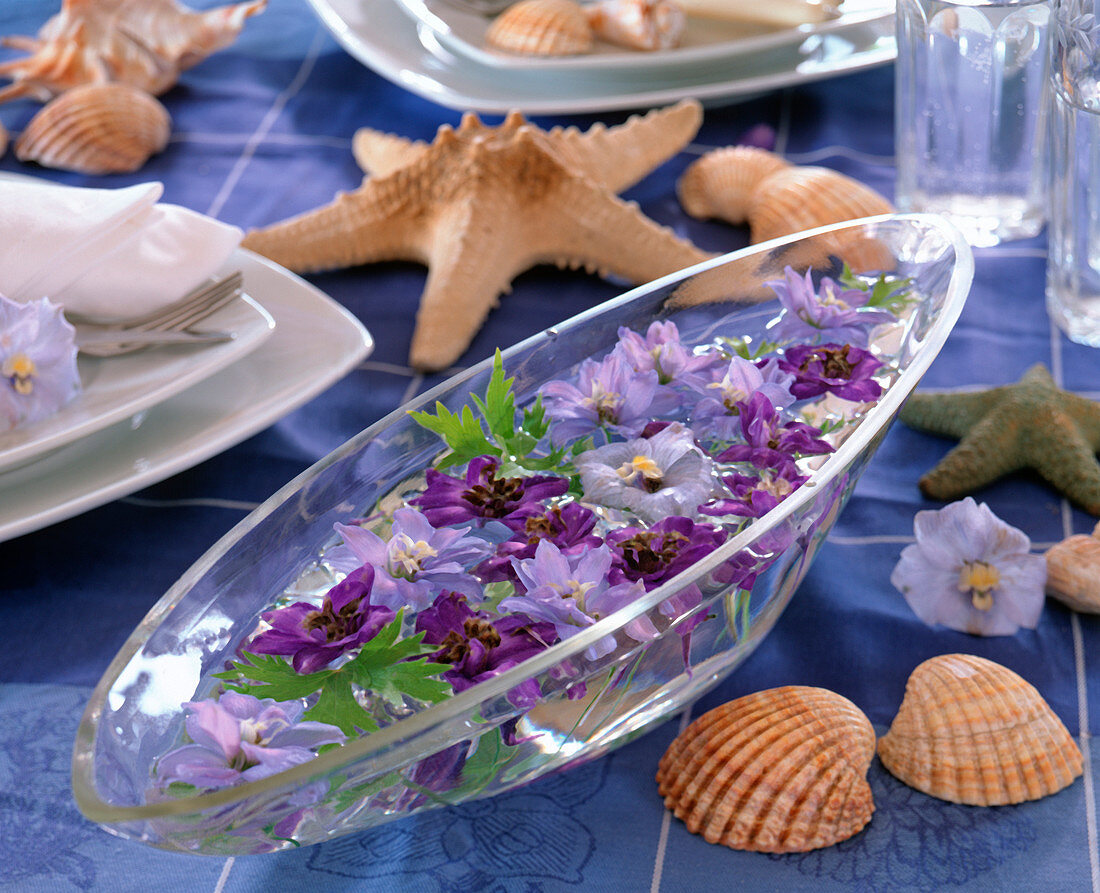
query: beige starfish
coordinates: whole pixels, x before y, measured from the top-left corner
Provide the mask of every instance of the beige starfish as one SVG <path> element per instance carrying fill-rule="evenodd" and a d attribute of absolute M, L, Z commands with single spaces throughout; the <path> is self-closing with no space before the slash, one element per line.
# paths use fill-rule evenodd
<path fill-rule="evenodd" d="M 390 260 L 416 260 L 431 268 L 418 310 L 409 363 L 427 371 L 444 368 L 459 358 L 514 277 L 541 262 L 615 275 L 642 283 L 712 257 L 653 221 L 616 195 L 687 145 L 701 122 L 701 107 L 692 99 L 611 128 L 597 125 L 583 133 L 575 128 L 542 130 L 512 111 L 498 127 L 484 126 L 473 113 L 465 115 L 458 129 L 443 125 L 430 145 L 366 129 L 355 134 L 354 153 L 367 174 L 358 190 L 340 195 L 330 204 L 246 236 L 243 245 L 299 273 Z"/>

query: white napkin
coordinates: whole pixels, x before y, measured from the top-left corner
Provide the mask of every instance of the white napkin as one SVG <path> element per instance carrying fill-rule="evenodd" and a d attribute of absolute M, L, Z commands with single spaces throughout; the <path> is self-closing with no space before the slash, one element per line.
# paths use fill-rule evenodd
<path fill-rule="evenodd" d="M 120 318 L 151 311 L 179 299 L 217 271 L 237 247 L 243 235 L 240 229 L 179 206 L 157 203 L 164 187 L 158 181 L 119 189 L 80 188 L 41 182 L 0 180 L 0 293 L 18 302 L 47 297 L 67 310 L 90 316 Z"/>

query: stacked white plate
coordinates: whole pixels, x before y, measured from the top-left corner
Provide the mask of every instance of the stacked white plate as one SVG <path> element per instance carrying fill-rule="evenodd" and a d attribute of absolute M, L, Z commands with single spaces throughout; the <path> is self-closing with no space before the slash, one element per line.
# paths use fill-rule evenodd
<path fill-rule="evenodd" d="M 492 19 L 443 0 L 310 0 L 312 7 L 343 47 L 363 64 L 407 90 L 449 108 L 499 114 L 515 108 L 530 114 L 569 114 L 652 107 L 690 96 L 714 104 L 737 101 L 768 91 L 890 63 L 895 57 L 894 0 L 843 0 L 839 16 L 820 24 L 770 30 L 709 22 L 690 24 L 682 46 L 671 50 L 643 52 L 600 44 L 594 52 L 571 57 L 539 58 L 500 53 L 485 48 L 484 35 Z"/>

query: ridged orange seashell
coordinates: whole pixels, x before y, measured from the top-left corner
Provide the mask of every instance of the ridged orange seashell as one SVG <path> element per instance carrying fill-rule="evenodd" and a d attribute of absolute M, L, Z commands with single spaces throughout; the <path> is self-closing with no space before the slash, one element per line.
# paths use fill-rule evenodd
<path fill-rule="evenodd" d="M 699 219 L 718 218 L 734 224 L 747 222 L 754 193 L 769 176 L 789 167 L 789 163 L 778 155 L 763 149 L 746 146 L 732 146 L 709 151 L 690 164 L 677 183 L 677 193 L 682 206 L 688 214 Z"/>
<path fill-rule="evenodd" d="M 3 155 L 7 148 L 9 140 L 9 134 L 2 124 L 0 124 L 0 156 Z"/>
<path fill-rule="evenodd" d="M 953 802 L 974 805 L 1004 805 L 1038 799 L 1068 786 L 1082 771 L 1082 754 L 1065 727 L 1034 687 L 1008 668 L 974 655 L 950 654 L 926 660 L 913 671 L 907 683 L 904 699 L 889 731 L 879 741 L 878 752 L 884 766 L 901 781 L 929 795 Z"/>
<path fill-rule="evenodd" d="M 538 55 L 570 55 L 586 53 L 591 50 L 594 39 L 592 29 L 582 7 L 573 0 L 521 0 L 496 17 L 486 31 L 486 44 L 493 48 L 515 53 Z"/>
<path fill-rule="evenodd" d="M 31 120 L 15 143 L 15 153 L 20 160 L 37 162 L 43 166 L 91 174 L 130 172 L 139 169 L 151 155 L 163 150 L 170 136 L 170 118 L 162 103 L 143 91 L 122 83 L 102 83 L 72 88 L 46 104 Z"/>
<path fill-rule="evenodd" d="M 869 821 L 875 806 L 865 777 L 875 749 L 875 732 L 865 715 L 846 698 L 822 688 L 787 686 L 748 695 L 711 710 L 691 723 L 671 744 L 661 759 L 657 775 L 658 789 L 667 806 L 693 832 L 712 842 L 738 849 L 778 853 L 806 851 L 834 844 L 859 832 Z"/>
<path fill-rule="evenodd" d="M 1047 569 L 1046 593 L 1074 610 L 1085 613 L 1100 614 L 1100 540 L 1094 535 L 1080 535 L 1070 537 L 1051 547 L 1045 554 Z"/>

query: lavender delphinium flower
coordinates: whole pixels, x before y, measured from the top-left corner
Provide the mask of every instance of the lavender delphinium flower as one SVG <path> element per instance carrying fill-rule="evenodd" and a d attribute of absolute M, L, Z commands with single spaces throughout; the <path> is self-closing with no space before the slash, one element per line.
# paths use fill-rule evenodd
<path fill-rule="evenodd" d="M 346 737 L 340 729 L 329 724 L 300 720 L 305 708 L 299 702 L 279 702 L 234 692 L 223 692 L 219 698 L 186 703 L 182 706 L 190 712 L 185 721 L 185 731 L 192 741 L 167 753 L 157 761 L 156 776 L 160 784 L 185 783 L 200 788 L 220 788 L 260 779 L 313 759 L 321 745 L 343 743 Z"/>
<path fill-rule="evenodd" d="M 43 419 L 55 413 L 73 399 L 81 390 L 73 328 L 63 317 L 61 309 L 45 298 L 27 303 L 18 303 L 0 295 L 0 432 Z"/>
<path fill-rule="evenodd" d="M 611 444 L 580 454 L 575 461 L 586 501 L 612 508 L 629 509 L 644 520 L 653 522 L 672 515 L 694 516 L 698 506 L 709 499 L 714 488 L 713 464 L 694 443 L 693 431 L 674 422 L 651 437 Z"/>
<path fill-rule="evenodd" d="M 667 388 L 659 386 L 658 375 L 655 369 L 637 373 L 621 353 L 613 352 L 601 361 L 585 360 L 580 367 L 576 384 L 561 380 L 552 381 L 541 387 L 540 394 L 547 417 L 552 420 L 551 437 L 559 445 L 602 428 L 626 437 L 636 436 L 650 419 L 678 409 L 679 397 Z"/>
<path fill-rule="evenodd" d="M 744 403 L 740 417 L 741 431 L 745 442 L 731 446 L 717 456 L 719 462 L 747 461 L 759 468 L 771 468 L 783 471 L 787 476 L 798 471 L 795 462 L 796 456 L 825 454 L 833 451 L 833 446 L 818 437 L 820 430 L 804 423 L 791 421 L 784 422 L 774 407 L 764 395 L 757 393 Z"/>
<path fill-rule="evenodd" d="M 613 556 L 606 545 L 574 555 L 565 555 L 549 541 L 543 540 L 538 544 L 534 558 L 514 561 L 517 575 L 525 590 L 523 594 L 502 599 L 500 606 L 503 610 L 521 612 L 533 618 L 553 623 L 559 635 L 564 638 L 631 603 L 646 592 L 640 581 L 610 584 L 608 578 Z M 644 615 L 625 625 L 624 632 L 636 641 L 645 641 L 656 636 L 658 632 Z M 606 636 L 585 651 L 592 660 L 611 652 L 615 647 L 614 636 Z"/>
<path fill-rule="evenodd" d="M 733 498 L 725 497 L 700 507 L 700 512 L 705 515 L 718 516 L 730 514 L 754 518 L 763 516 L 805 482 L 807 477 L 799 473 L 796 467 L 788 465 L 779 468 L 769 469 L 759 469 L 756 475 L 746 475 L 735 472 L 722 478 Z"/>
<path fill-rule="evenodd" d="M 619 341 L 614 351 L 625 359 L 632 369 L 638 372 L 655 371 L 660 385 L 704 386 L 710 378 L 709 370 L 713 367 L 724 363 L 724 358 L 716 351 L 697 355 L 682 344 L 677 326 L 672 321 L 653 321 L 644 336 L 625 327 L 618 329 Z"/>
<path fill-rule="evenodd" d="M 536 620 L 521 614 L 510 614 L 493 618 L 486 612 L 473 610 L 464 596 L 457 593 L 448 592 L 440 595 L 429 608 L 417 614 L 415 630 L 424 633 L 424 643 L 442 646 L 429 658 L 432 662 L 449 664 L 452 668 L 442 674 L 457 693 L 517 665 L 557 641 L 558 635 L 554 623 Z M 536 704 L 541 694 L 537 679 L 531 678 L 510 691 L 508 697 L 515 706 L 525 709 Z"/>
<path fill-rule="evenodd" d="M 784 272 L 784 279 L 764 283 L 775 291 L 785 311 L 775 326 L 774 335 L 779 340 L 799 341 L 829 339 L 835 341 L 845 341 L 860 346 L 867 346 L 870 329 L 879 324 L 896 321 L 894 315 L 886 311 L 870 309 L 860 310 L 870 298 L 870 292 L 856 288 L 844 288 L 828 277 L 823 278 L 819 290 L 814 288 L 810 270 L 801 276 L 788 266 Z"/>
<path fill-rule="evenodd" d="M 490 582 L 515 579 L 511 558 L 533 558 L 539 540 L 546 539 L 554 543 L 563 553 L 570 554 L 601 545 L 603 540 L 593 533 L 597 520 L 595 513 L 591 509 L 570 501 L 563 506 L 543 507 L 531 507 L 512 515 L 506 523 L 516 532 L 514 537 L 498 544 L 496 554 L 479 565 L 475 570 L 483 582 Z"/>
<path fill-rule="evenodd" d="M 794 381 L 789 390 L 799 399 L 816 397 L 827 392 L 854 402 L 874 401 L 882 394 L 882 387 L 871 377 L 883 364 L 867 350 L 847 344 L 828 343 L 819 345 L 799 345 L 788 347 L 783 358 L 778 361 L 780 367 L 794 375 Z"/>
<path fill-rule="evenodd" d="M 978 504 L 970 496 L 936 511 L 919 511 L 914 518 L 915 544 L 905 547 L 890 579 L 922 621 L 977 635 L 1012 635 L 1020 628 L 1036 627 L 1045 599 L 1046 565 L 1043 555 L 1031 555 L 1029 538 L 1021 531 L 1000 520 L 984 503 Z"/>
<path fill-rule="evenodd" d="M 326 593 L 320 608 L 307 602 L 299 602 L 260 615 L 271 627 L 254 637 L 245 649 L 253 653 L 289 656 L 295 672 L 306 674 L 321 670 L 334 660 L 372 639 L 381 629 L 395 618 L 395 612 L 388 607 L 372 604 L 370 600 L 375 571 L 370 565 L 365 565 L 350 574 Z"/>
<path fill-rule="evenodd" d="M 715 377 L 698 390 L 704 396 L 696 403 L 691 415 L 692 428 L 705 430 L 720 440 L 732 440 L 740 428 L 740 415 L 743 404 L 755 393 L 763 394 L 779 410 L 793 403 L 795 399 L 788 387 L 788 383 L 793 381 L 793 376 L 779 371 L 774 363 L 764 369 L 746 359 L 735 355 Z M 765 371 L 770 375 L 765 379 Z"/>
<path fill-rule="evenodd" d="M 445 589 L 458 591 L 474 598 L 480 597 L 481 585 L 466 569 L 492 553 L 493 545 L 480 538 L 466 535 L 470 528 L 434 528 L 423 514 L 409 507 L 402 507 L 393 512 L 391 532 L 388 541 L 361 527 L 341 524 L 334 525 L 360 564 L 369 564 L 376 570 L 370 602 L 397 610 L 403 606 L 418 610 L 428 606 L 437 593 Z"/>
<path fill-rule="evenodd" d="M 529 506 L 541 504 L 543 500 L 562 495 L 568 490 L 569 483 L 566 478 L 553 475 L 533 475 L 518 477 L 497 477 L 500 463 L 495 457 L 481 456 L 469 461 L 464 479 L 459 479 L 433 469 L 427 469 L 425 490 L 420 496 L 407 500 L 409 504 L 419 507 L 432 526 L 441 527 L 471 521 L 501 520 L 506 523 L 513 516 L 524 512 Z"/>

